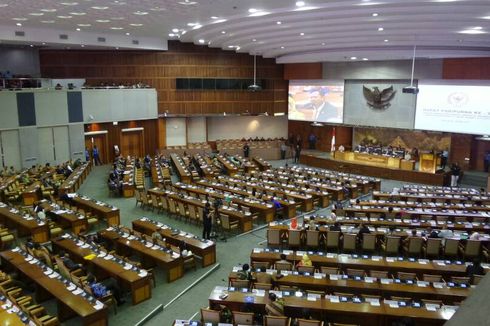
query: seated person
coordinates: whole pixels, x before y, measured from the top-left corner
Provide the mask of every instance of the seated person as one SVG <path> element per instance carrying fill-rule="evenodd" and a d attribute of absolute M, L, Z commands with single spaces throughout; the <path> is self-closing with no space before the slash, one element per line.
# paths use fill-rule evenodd
<path fill-rule="evenodd" d="M 277 298 L 276 294 L 272 293 L 269 293 L 269 301 L 266 305 L 265 308 L 267 315 L 272 316 L 284 316 L 284 302 L 282 298 Z"/>
<path fill-rule="evenodd" d="M 476 232 L 474 232 L 470 235 L 469 240 L 480 240 L 480 235 L 479 233 L 475 231 Z"/>
<path fill-rule="evenodd" d="M 81 264 L 77 264 L 71 260 L 71 259 L 68 253 L 63 252 L 59 252 L 61 253 L 59 254 L 62 261 L 66 268 L 71 272 L 82 267 L 82 265 Z"/>
<path fill-rule="evenodd" d="M 334 224 L 329 227 L 329 231 L 337 231 L 341 232 L 341 226 L 340 222 L 335 222 Z"/>
<path fill-rule="evenodd" d="M 280 260 L 275 262 L 278 263 L 289 263 L 289 260 L 288 262 L 286 258 L 288 257 L 286 255 L 282 253 L 281 255 L 280 253 Z"/>
<path fill-rule="evenodd" d="M 427 239 L 428 238 L 438 238 L 438 232 L 435 230 L 429 227 L 426 232 Z"/>
<path fill-rule="evenodd" d="M 243 280 L 251 280 L 253 277 L 249 269 L 250 269 L 249 265 L 248 264 L 244 264 L 242 267 L 242 270 L 238 272 L 237 277 L 238 279 Z"/>
<path fill-rule="evenodd" d="M 485 272 L 482 266 L 481 265 L 480 260 L 477 258 L 475 258 L 472 263 L 473 264 L 468 265 L 466 269 L 466 275 L 469 277 L 473 278 L 474 275 L 485 275 Z"/>
<path fill-rule="evenodd" d="M 302 259 L 297 263 L 297 267 L 306 266 L 312 266 L 312 262 L 308 255 L 305 253 L 304 255 L 303 253 Z"/>
<path fill-rule="evenodd" d="M 108 294 L 112 293 L 116 301 L 118 306 L 124 304 L 125 302 L 122 298 L 121 290 L 116 281 L 112 277 L 104 280 L 105 281 L 97 282 L 95 278 L 92 274 L 88 274 L 87 278 L 87 282 L 93 294 L 97 298 L 101 298 Z"/>
<path fill-rule="evenodd" d="M 362 241 L 363 239 L 363 235 L 366 233 L 371 233 L 371 232 L 367 226 L 363 224 L 360 224 L 359 229 L 358 235 L 359 241 Z"/>
<path fill-rule="evenodd" d="M 441 238 L 449 238 L 453 236 L 453 232 L 452 231 L 448 229 L 447 225 L 444 225 L 442 229 L 438 234 L 438 237 Z"/>
<path fill-rule="evenodd" d="M 417 230 L 416 229 L 412 229 L 409 236 L 405 239 L 403 241 L 404 245 L 407 246 L 409 245 L 411 239 L 414 239 L 419 238 L 417 234 Z"/>

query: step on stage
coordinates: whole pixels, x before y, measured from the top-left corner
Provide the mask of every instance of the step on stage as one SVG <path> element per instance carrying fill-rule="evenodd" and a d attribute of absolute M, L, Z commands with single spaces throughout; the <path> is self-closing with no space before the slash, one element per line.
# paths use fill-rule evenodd
<path fill-rule="evenodd" d="M 411 170 L 413 171 L 396 168 L 381 167 L 336 160 L 320 156 L 320 151 L 318 154 L 314 153 L 302 154 L 300 157 L 300 163 L 305 165 L 347 173 L 363 175 L 409 182 L 412 183 L 418 183 L 442 186 L 450 186 L 450 172 L 442 172 L 430 173 Z"/>

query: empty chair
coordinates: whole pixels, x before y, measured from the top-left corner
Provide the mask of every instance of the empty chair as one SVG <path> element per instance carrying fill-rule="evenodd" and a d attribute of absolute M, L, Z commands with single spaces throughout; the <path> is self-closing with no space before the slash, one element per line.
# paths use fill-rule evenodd
<path fill-rule="evenodd" d="M 387 271 L 382 271 L 370 270 L 369 272 L 369 276 L 378 279 L 386 278 L 390 278 L 389 276 L 389 272 Z"/>
<path fill-rule="evenodd" d="M 238 230 L 239 225 L 239 221 L 238 220 L 234 220 L 232 221 L 228 215 L 220 213 L 221 226 L 224 231 L 229 233 L 234 230 Z"/>
<path fill-rule="evenodd" d="M 357 236 L 356 234 L 347 233 L 343 235 L 343 249 L 341 249 L 345 252 L 352 252 L 356 250 L 356 246 Z"/>
<path fill-rule="evenodd" d="M 376 236 L 375 234 L 371 234 L 365 233 L 367 234 L 363 234 L 362 241 L 362 250 L 365 252 L 372 252 L 376 250 Z"/>
<path fill-rule="evenodd" d="M 287 271 L 291 271 L 292 269 L 292 265 L 291 263 L 281 262 L 276 262 L 275 265 L 275 269 L 279 272 L 283 270 Z"/>
<path fill-rule="evenodd" d="M 178 204 L 179 215 L 185 219 L 186 221 L 189 217 L 189 212 L 186 208 L 183 202 L 179 201 Z"/>
<path fill-rule="evenodd" d="M 306 233 L 306 246 L 309 248 L 318 248 L 319 246 L 319 231 L 313 230 L 308 230 Z"/>
<path fill-rule="evenodd" d="M 385 240 L 381 245 L 382 251 L 383 251 L 385 255 L 397 255 L 399 254 L 400 242 L 401 237 L 391 236 L 387 236 Z"/>
<path fill-rule="evenodd" d="M 443 304 L 442 300 L 425 299 L 421 299 L 421 300 L 424 304 L 425 305 L 435 305 L 441 307 Z"/>
<path fill-rule="evenodd" d="M 481 242 L 478 240 L 467 240 L 465 246 L 460 245 L 459 247 L 459 251 L 462 256 L 463 256 L 465 260 L 469 258 L 473 258 L 478 257 L 480 256 L 481 246 Z"/>
<path fill-rule="evenodd" d="M 398 279 L 403 280 L 416 280 L 416 273 L 401 272 L 397 272 L 397 275 Z"/>
<path fill-rule="evenodd" d="M 299 230 L 288 230 L 288 247 L 291 248 L 297 248 L 301 247 L 301 231 Z"/>
<path fill-rule="evenodd" d="M 456 284 L 469 284 L 470 282 L 470 277 L 461 277 L 451 276 L 450 279 L 450 281 Z"/>
<path fill-rule="evenodd" d="M 253 285 L 254 290 L 255 289 L 266 290 L 271 290 L 272 288 L 272 284 L 270 283 L 259 283 L 255 282 Z"/>
<path fill-rule="evenodd" d="M 151 198 L 152 204 L 153 209 L 157 208 L 157 213 L 161 211 L 163 207 L 161 202 L 160 197 L 153 193 L 150 194 Z"/>
<path fill-rule="evenodd" d="M 455 257 L 458 255 L 459 245 L 459 240 L 455 239 L 445 239 L 444 248 L 444 256 L 447 257 Z"/>
<path fill-rule="evenodd" d="M 426 257 L 439 257 L 441 249 L 442 239 L 436 238 L 428 238 L 426 242 L 426 246 L 423 249 L 425 258 Z"/>
<path fill-rule="evenodd" d="M 346 270 L 346 274 L 349 276 L 354 277 L 363 277 L 365 276 L 365 272 L 364 270 L 354 269 L 347 268 Z"/>
<path fill-rule="evenodd" d="M 408 243 L 404 247 L 405 253 L 409 256 L 420 256 L 422 249 L 424 239 L 420 237 L 411 237 L 408 239 Z"/>
<path fill-rule="evenodd" d="M 264 326 L 289 326 L 291 322 L 289 317 L 277 316 L 267 316 L 267 314 L 264 318 Z"/>
<path fill-rule="evenodd" d="M 269 247 L 279 247 L 282 245 L 282 241 L 280 235 L 280 230 L 278 229 L 268 229 L 267 232 L 267 242 Z"/>
<path fill-rule="evenodd" d="M 316 320 L 298 319 L 297 320 L 297 325 L 300 326 L 322 326 L 324 325 L 323 321 Z"/>
<path fill-rule="evenodd" d="M 208 322 L 211 323 L 219 323 L 220 321 L 220 311 L 213 310 L 209 309 L 201 308 L 201 321 L 204 323 Z"/>
<path fill-rule="evenodd" d="M 327 250 L 331 249 L 335 249 L 337 252 L 339 248 L 340 233 L 342 232 L 336 231 L 329 231 L 327 232 L 326 241 L 326 248 Z"/>
<path fill-rule="evenodd" d="M 298 272 L 306 273 L 305 272 L 312 274 L 314 273 L 315 267 L 313 266 L 298 266 L 297 269 Z"/>
<path fill-rule="evenodd" d="M 328 275 L 338 275 L 339 273 L 339 269 L 335 267 L 331 267 L 321 266 L 320 270 L 321 272 L 322 273 Z"/>
<path fill-rule="evenodd" d="M 264 262 L 252 261 L 252 263 L 251 264 L 254 269 L 257 270 L 260 268 L 265 268 L 265 269 L 269 268 L 270 264 L 269 262 Z"/>
<path fill-rule="evenodd" d="M 248 280 L 234 279 L 235 280 L 231 280 L 231 286 L 237 288 L 249 288 L 249 282 Z"/>
<path fill-rule="evenodd" d="M 233 324 L 236 325 L 253 325 L 253 320 L 254 314 L 252 313 L 240 312 L 234 311 L 232 312 L 233 320 Z"/>

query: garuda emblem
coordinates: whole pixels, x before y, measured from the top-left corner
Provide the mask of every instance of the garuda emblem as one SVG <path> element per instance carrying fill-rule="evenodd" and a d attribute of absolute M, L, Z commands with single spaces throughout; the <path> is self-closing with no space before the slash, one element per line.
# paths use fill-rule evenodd
<path fill-rule="evenodd" d="M 396 93 L 392 86 L 381 91 L 380 91 L 378 87 L 373 87 L 371 91 L 371 89 L 363 85 L 363 93 L 369 107 L 373 109 L 384 110 L 391 106 L 390 102 L 394 97 Z"/>

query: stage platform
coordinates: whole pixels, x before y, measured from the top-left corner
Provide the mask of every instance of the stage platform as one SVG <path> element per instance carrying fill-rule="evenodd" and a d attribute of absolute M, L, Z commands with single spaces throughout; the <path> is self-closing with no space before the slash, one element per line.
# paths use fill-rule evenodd
<path fill-rule="evenodd" d="M 444 172 L 428 173 L 416 171 L 412 171 L 389 168 L 379 167 L 353 163 L 351 162 L 339 161 L 332 159 L 314 151 L 313 151 L 300 155 L 300 163 L 314 167 L 349 173 L 396 180 L 413 183 L 417 183 L 441 186 L 450 186 L 450 172 Z"/>

